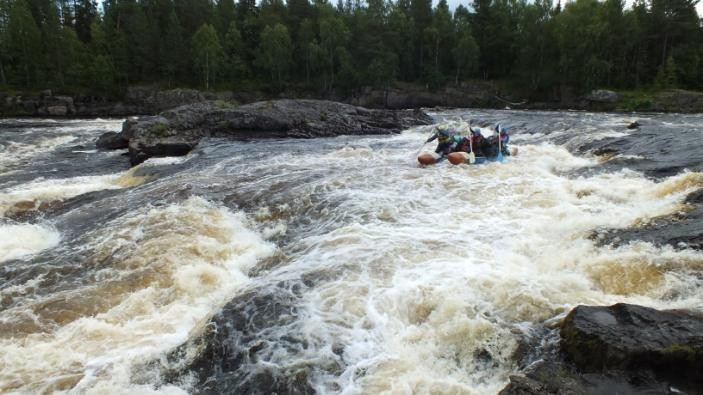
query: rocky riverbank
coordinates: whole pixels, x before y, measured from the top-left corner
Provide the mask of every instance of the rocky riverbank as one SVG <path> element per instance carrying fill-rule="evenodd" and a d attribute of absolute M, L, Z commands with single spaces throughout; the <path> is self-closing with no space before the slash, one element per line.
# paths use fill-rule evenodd
<path fill-rule="evenodd" d="M 15 117 L 27 116 L 36 117 L 118 117 L 142 114 L 153 114 L 185 104 L 206 101 L 208 96 L 199 91 L 191 89 L 158 90 L 149 88 L 134 87 L 127 90 L 123 98 L 119 99 L 107 96 L 71 95 L 56 94 L 50 90 L 46 90 L 34 95 L 13 95 L 0 92 L 0 116 Z"/>
<path fill-rule="evenodd" d="M 336 102 L 315 100 L 284 100 L 258 102 L 240 106 L 231 106 L 224 103 L 207 101 L 183 106 L 163 112 L 156 116 L 146 116 L 125 120 L 121 133 L 109 132 L 100 137 L 96 144 L 101 149 L 119 149 L 128 148 L 131 162 L 134 166 L 153 156 L 173 156 L 184 155 L 194 148 L 202 138 L 212 136 L 237 139 L 290 137 L 298 138 L 326 137 L 350 134 L 354 135 L 397 133 L 410 126 L 432 123 L 432 118 L 420 110 L 373 110 Z"/>
<path fill-rule="evenodd" d="M 477 108 L 504 108 L 550 110 L 569 109 L 593 111 L 627 111 L 692 113 L 703 112 L 703 93 L 680 90 L 672 90 L 653 93 L 622 93 L 606 90 L 595 90 L 587 94 L 578 96 L 568 95 L 548 101 L 523 99 L 520 94 L 503 90 L 490 82 L 478 81 L 432 90 L 422 86 L 404 84 L 384 90 L 366 88 L 347 96 L 334 95 L 327 98 L 336 101 L 369 108 L 403 109 L 424 107 Z M 0 116 L 71 117 L 117 117 L 135 115 L 152 115 L 181 105 L 212 101 L 234 104 L 242 104 L 283 98 L 316 99 L 320 97 L 310 92 L 286 92 L 276 95 L 255 91 L 249 92 L 203 92 L 192 89 L 161 90 L 148 87 L 131 87 L 120 99 L 101 96 L 71 95 L 56 94 L 48 90 L 35 95 L 13 95 L 0 92 Z"/>

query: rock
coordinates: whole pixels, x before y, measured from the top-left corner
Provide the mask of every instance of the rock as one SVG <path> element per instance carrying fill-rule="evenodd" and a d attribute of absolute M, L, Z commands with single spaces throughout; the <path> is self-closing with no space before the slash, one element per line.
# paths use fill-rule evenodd
<path fill-rule="evenodd" d="M 635 121 L 631 123 L 627 126 L 627 129 L 636 129 L 640 127 L 640 124 L 636 121 Z"/>
<path fill-rule="evenodd" d="M 669 90 L 671 91 L 658 92 L 655 96 L 652 108 L 654 111 L 665 112 L 675 112 L 694 113 L 703 112 L 703 93 L 683 90 Z"/>
<path fill-rule="evenodd" d="M 592 102 L 603 103 L 613 103 L 619 100 L 619 96 L 616 92 L 608 90 L 593 90 L 589 94 L 585 96 L 585 99 Z"/>
<path fill-rule="evenodd" d="M 68 109 L 66 106 L 60 105 L 58 106 L 51 106 L 47 107 L 46 111 L 48 115 L 55 116 L 64 116 L 68 114 Z"/>
<path fill-rule="evenodd" d="M 546 386 L 538 381 L 523 376 L 511 375 L 509 384 L 500 391 L 498 395 L 535 395 L 548 394 Z"/>
<path fill-rule="evenodd" d="M 499 394 L 506 395 L 558 394 L 670 394 L 675 393 L 698 394 L 703 386 L 703 379 L 700 375 L 703 339 L 703 319 L 689 312 L 681 311 L 662 311 L 640 306 L 625 304 L 618 304 L 611 306 L 578 306 L 569 313 L 559 328 L 530 341 L 530 348 L 538 352 L 524 354 L 518 365 L 522 367 L 522 375 L 510 376 L 510 382 Z"/>
<path fill-rule="evenodd" d="M 113 132 L 107 132 L 100 136 L 96 142 L 96 146 L 101 149 L 109 150 L 118 149 L 123 149 L 128 147 L 129 140 L 124 137 L 121 133 Z"/>
<path fill-rule="evenodd" d="M 161 91 L 156 92 L 145 100 L 146 104 L 155 112 L 158 112 L 173 108 L 187 104 L 206 101 L 202 93 L 194 89 L 173 89 L 175 90 Z"/>
<path fill-rule="evenodd" d="M 101 144 L 107 145 L 113 141 L 127 140 L 132 164 L 137 164 L 152 156 L 186 155 L 204 137 L 212 135 L 236 139 L 293 137 L 298 138 L 322 137 L 349 134 L 374 134 L 397 133 L 410 126 L 431 123 L 433 119 L 420 110 L 373 110 L 336 102 L 317 100 L 281 100 L 259 102 L 236 107 L 218 102 L 203 102 L 183 106 L 163 112 L 158 116 L 134 118 L 126 121 L 118 137 L 110 134 L 101 139 Z"/>
<path fill-rule="evenodd" d="M 684 311 L 660 311 L 645 307 L 620 303 L 609 307 L 593 306 L 579 306 L 572 310 L 566 318 L 560 331 L 562 348 L 579 369 L 584 372 L 602 372 L 608 370 L 638 371 L 651 369 L 657 376 L 676 380 L 687 386 L 696 385 L 703 389 L 703 378 L 700 374 L 703 370 L 703 319 Z"/>
<path fill-rule="evenodd" d="M 288 351 L 292 353 L 308 346 L 304 335 L 295 330 L 296 305 L 296 294 L 279 286 L 265 292 L 254 291 L 239 295 L 229 302 L 208 322 L 201 337 L 176 349 L 166 358 L 175 363 L 160 364 L 165 383 L 178 383 L 187 380 L 192 384 L 194 393 L 205 394 L 315 394 L 312 386 L 311 371 L 319 367 L 319 361 L 294 360 L 288 363 L 285 358 L 281 362 L 271 363 L 272 355 Z M 277 328 L 286 328 L 286 331 L 273 331 Z M 198 349 L 197 355 L 189 350 Z"/>

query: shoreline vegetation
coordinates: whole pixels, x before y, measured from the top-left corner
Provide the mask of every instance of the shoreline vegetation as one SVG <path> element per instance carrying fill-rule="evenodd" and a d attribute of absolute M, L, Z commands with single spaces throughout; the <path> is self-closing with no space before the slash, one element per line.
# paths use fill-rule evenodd
<path fill-rule="evenodd" d="M 597 112 L 620 112 L 703 113 L 703 92 L 689 91 L 680 89 L 628 91 L 594 90 L 585 94 L 560 101 L 530 101 L 505 90 L 490 82 L 465 82 L 458 86 L 448 86 L 442 89 L 430 90 L 415 84 L 398 84 L 383 90 L 368 87 L 351 96 L 332 95 L 326 99 L 342 103 L 375 109 L 446 108 L 480 108 L 526 110 L 575 110 Z M 296 99 L 321 99 L 312 92 L 297 92 L 289 91 L 273 94 L 260 91 L 201 91 L 193 89 L 177 89 L 163 90 L 157 87 L 135 86 L 128 88 L 123 97 L 79 94 L 64 94 L 47 90 L 36 92 L 0 92 L 0 117 L 113 117 L 156 114 L 182 105 L 210 101 L 223 108 L 263 101 L 287 98 Z"/>
<path fill-rule="evenodd" d="M 700 93 L 703 89 L 703 26 L 694 0 L 642 0 L 627 8 L 622 0 L 533 1 L 473 0 L 450 10 L 446 0 L 388 0 L 351 1 L 310 0 L 166 0 L 157 2 L 141 0 L 106 0 L 99 6 L 94 0 L 0 0 L 0 93 L 0 115 L 77 116 L 157 113 L 165 108 L 141 100 L 150 100 L 148 91 L 199 90 L 204 97 L 240 104 L 283 98 L 330 100 L 373 108 L 458 107 L 552 109 L 582 109 L 600 111 L 702 112 Z M 42 89 L 56 94 L 41 94 Z"/>

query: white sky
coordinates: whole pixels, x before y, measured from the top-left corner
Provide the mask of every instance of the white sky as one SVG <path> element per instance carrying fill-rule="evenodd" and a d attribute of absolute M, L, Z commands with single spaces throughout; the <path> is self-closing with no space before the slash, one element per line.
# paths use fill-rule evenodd
<path fill-rule="evenodd" d="M 470 9 L 469 5 L 473 0 L 447 0 L 448 5 L 450 10 L 454 10 L 459 4 L 464 5 L 465 7 Z M 699 17 L 703 17 L 703 0 L 700 0 L 696 8 L 698 13 Z M 635 1 L 631 0 L 625 0 L 627 9 Z M 567 1 L 569 0 L 562 0 L 562 7 Z M 440 1 L 436 0 L 433 0 L 433 4 L 436 4 Z M 553 0 L 554 4 L 556 4 L 558 0 Z"/>

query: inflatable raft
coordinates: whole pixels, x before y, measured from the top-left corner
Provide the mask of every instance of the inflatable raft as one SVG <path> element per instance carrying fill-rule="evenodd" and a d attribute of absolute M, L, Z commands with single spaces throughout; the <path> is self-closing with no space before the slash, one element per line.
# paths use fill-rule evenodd
<path fill-rule="evenodd" d="M 454 165 L 467 164 L 482 164 L 488 162 L 493 162 L 498 160 L 498 157 L 492 157 L 476 156 L 473 163 L 470 162 L 470 155 L 466 152 L 452 152 L 446 157 L 449 162 Z M 417 158 L 419 163 L 424 166 L 431 165 L 436 163 L 443 159 L 440 154 L 433 152 L 421 152 Z M 515 157 L 518 153 L 517 147 L 512 147 L 510 155 Z"/>

